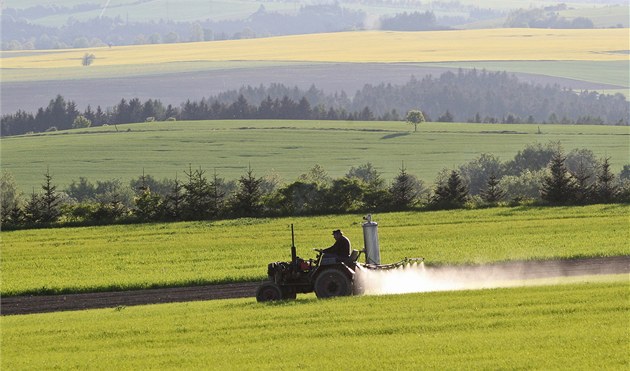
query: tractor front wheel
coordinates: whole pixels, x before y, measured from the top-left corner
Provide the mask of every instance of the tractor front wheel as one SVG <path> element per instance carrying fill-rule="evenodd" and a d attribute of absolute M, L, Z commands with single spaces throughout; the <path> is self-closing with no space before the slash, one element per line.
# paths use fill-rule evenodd
<path fill-rule="evenodd" d="M 263 302 L 281 300 L 283 299 L 283 294 L 281 288 L 276 284 L 272 282 L 265 282 L 258 287 L 256 294 L 256 298 L 258 302 Z"/>
<path fill-rule="evenodd" d="M 352 294 L 352 283 L 349 277 L 338 269 L 327 269 L 318 275 L 315 281 L 314 290 L 318 298 L 326 298 L 340 296 L 347 296 Z"/>

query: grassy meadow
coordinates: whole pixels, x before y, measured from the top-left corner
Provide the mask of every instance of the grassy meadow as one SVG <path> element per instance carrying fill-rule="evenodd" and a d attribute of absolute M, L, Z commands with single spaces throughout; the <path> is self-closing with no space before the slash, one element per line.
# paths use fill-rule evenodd
<path fill-rule="evenodd" d="M 3 338 L 1 367 L 8 370 L 35 369 L 210 369 L 345 369 L 349 370 L 424 369 L 460 370 L 465 369 L 626 369 L 630 366 L 627 351 L 630 341 L 628 329 L 629 292 L 627 280 L 604 283 L 593 282 L 567 285 L 405 295 L 339 298 L 330 300 L 318 300 L 313 297 L 275 304 L 258 304 L 252 299 L 227 300 L 114 308 L 110 309 L 0 317 Z M 331 349 L 348 348 L 346 357 L 331 357 Z"/>
<path fill-rule="evenodd" d="M 2 232 L 2 295 L 9 296 L 30 293 L 56 293 L 172 286 L 237 281 L 263 280 L 266 276 L 266 267 L 269 262 L 290 260 L 290 223 L 295 225 L 298 255 L 304 258 L 315 257 L 312 249 L 333 245 L 330 230 L 342 228 L 358 250 L 363 248 L 362 215 L 331 216 L 269 219 L 241 219 L 225 221 L 136 225 L 30 230 Z M 628 255 L 630 205 L 596 205 L 584 207 L 532 208 L 526 207 L 427 212 L 389 213 L 374 215 L 379 227 L 382 262 L 389 263 L 408 257 L 424 257 L 429 264 L 481 263 L 516 260 Z"/>
<path fill-rule="evenodd" d="M 601 157 L 610 157 L 613 171 L 617 174 L 630 157 L 630 127 L 605 126 L 517 125 L 429 123 L 418 126 L 418 132 L 413 133 L 413 126 L 402 122 L 355 122 L 268 120 L 244 121 L 227 121 L 166 122 L 99 127 L 0 139 L 3 169 L 13 174 L 21 190 L 27 194 L 40 189 L 47 167 L 59 189 L 64 189 L 74 180 L 84 177 L 92 181 L 118 178 L 125 182 L 140 177 L 143 172 L 157 178 L 182 179 L 189 166 L 200 167 L 212 175 L 216 169 L 218 176 L 230 180 L 238 179 L 251 166 L 256 176 L 275 174 L 288 183 L 318 163 L 333 177 L 343 176 L 352 167 L 371 162 L 387 182 L 392 181 L 404 163 L 405 169 L 431 185 L 442 168 L 453 168 L 474 159 L 483 153 L 492 153 L 504 161 L 511 160 L 518 151 L 531 144 L 560 141 L 566 152 L 576 148 L 588 148 Z"/>
<path fill-rule="evenodd" d="M 469 68 L 475 68 L 479 70 L 485 69 L 491 71 L 506 71 L 510 73 L 527 73 L 537 75 L 542 75 L 560 77 L 589 82 L 607 84 L 626 87 L 623 89 L 619 89 L 619 92 L 627 92 L 630 87 L 630 79 L 629 60 L 599 62 L 591 61 L 503 61 L 446 62 L 440 63 L 427 63 L 426 66 L 452 67 L 471 69 Z"/>

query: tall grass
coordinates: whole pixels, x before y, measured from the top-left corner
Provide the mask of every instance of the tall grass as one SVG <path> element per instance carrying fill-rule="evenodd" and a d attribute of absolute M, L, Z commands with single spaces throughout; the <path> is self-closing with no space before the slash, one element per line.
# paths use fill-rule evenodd
<path fill-rule="evenodd" d="M 8 370 L 35 369 L 171 369 L 342 369 L 346 370 L 429 369 L 453 370 L 470 369 L 627 369 L 629 365 L 627 351 L 630 341 L 628 329 L 629 291 L 627 282 L 587 283 L 569 285 L 374 297 L 356 297 L 321 300 L 310 298 L 276 304 L 263 305 L 247 299 L 183 303 L 33 315 L 0 317 L 3 338 L 1 367 Z"/>
<path fill-rule="evenodd" d="M 30 293 L 56 293 L 172 286 L 235 281 L 263 280 L 266 276 L 266 267 L 269 262 L 290 260 L 290 223 L 295 225 L 298 254 L 301 258 L 315 257 L 311 249 L 332 246 L 331 230 L 341 228 L 351 240 L 355 249 L 363 249 L 362 215 L 329 216 L 269 219 L 241 219 L 225 221 L 31 230 L 2 232 L 2 296 Z M 596 205 L 585 207 L 544 208 L 497 208 L 493 209 L 379 214 L 374 216 L 380 227 L 381 256 L 384 263 L 391 263 L 406 257 L 425 257 L 428 263 L 477 263 L 516 260 L 628 255 L 630 205 Z"/>

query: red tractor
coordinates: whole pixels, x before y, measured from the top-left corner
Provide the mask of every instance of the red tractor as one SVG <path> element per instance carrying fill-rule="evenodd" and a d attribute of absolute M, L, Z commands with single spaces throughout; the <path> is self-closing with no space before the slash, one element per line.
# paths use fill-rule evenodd
<path fill-rule="evenodd" d="M 340 258 L 322 253 L 322 249 L 313 249 L 319 253 L 314 259 L 305 260 L 297 256 L 294 241 L 293 225 L 291 226 L 292 238 L 291 254 L 292 258 L 290 262 L 275 262 L 268 265 L 268 279 L 261 284 L 257 290 L 256 297 L 258 302 L 292 299 L 296 298 L 297 293 L 309 293 L 314 292 L 318 298 L 323 298 L 361 294 L 363 291 L 359 280 L 355 279 L 359 270 L 372 269 L 393 269 L 414 261 L 422 261 L 423 258 L 405 259 L 397 263 L 385 265 L 380 265 L 380 252 L 378 244 L 377 223 L 371 221 L 371 214 L 363 218 L 368 221 L 363 224 L 365 249 L 361 251 L 353 250 L 350 256 L 346 258 Z M 358 259 L 361 253 L 365 253 L 367 263 L 359 263 Z"/>

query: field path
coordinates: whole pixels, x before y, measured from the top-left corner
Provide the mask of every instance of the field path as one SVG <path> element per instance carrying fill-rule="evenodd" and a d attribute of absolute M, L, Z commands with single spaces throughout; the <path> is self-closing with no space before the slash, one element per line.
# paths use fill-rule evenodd
<path fill-rule="evenodd" d="M 253 297 L 260 282 L 244 282 L 227 284 L 187 287 L 142 290 L 115 292 L 105 292 L 59 295 L 33 296 L 21 296 L 2 298 L 0 305 L 0 311 L 2 315 L 27 314 L 48 312 L 105 308 L 162 303 Z M 614 257 L 540 261 L 515 262 L 491 264 L 482 266 L 474 266 L 474 268 L 498 268 L 512 272 L 515 279 L 529 279 L 573 276 L 630 273 L 630 255 Z M 449 269 L 454 268 L 449 266 L 434 269 Z"/>

